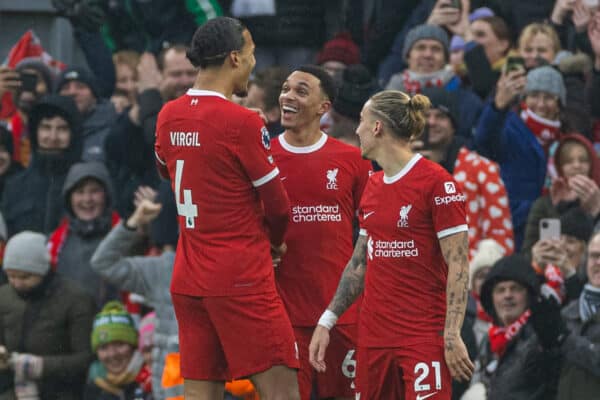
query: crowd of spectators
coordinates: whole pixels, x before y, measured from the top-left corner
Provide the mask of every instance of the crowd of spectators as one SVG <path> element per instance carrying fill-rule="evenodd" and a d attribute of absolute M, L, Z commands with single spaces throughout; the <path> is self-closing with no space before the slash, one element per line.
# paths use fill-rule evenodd
<path fill-rule="evenodd" d="M 256 44 L 256 65 L 246 98 L 235 99 L 242 105 L 262 110 L 271 138 L 281 134 L 279 92 L 290 70 L 304 64 L 318 64 L 334 77 L 338 90 L 331 109 L 321 120 L 323 132 L 355 146 L 361 107 L 371 95 L 385 88 L 428 95 L 432 103 L 424 136 L 413 139 L 412 148 L 445 168 L 457 181 L 466 200 L 471 264 L 471 293 L 463 334 L 477 369 L 469 385 L 455 385 L 453 399 L 596 399 L 600 388 L 600 250 L 600 6 L 598 0 L 330 0 L 259 0 L 153 1 L 52 0 L 58 18 L 68 18 L 87 65 L 68 65 L 58 74 L 43 58 L 25 57 L 13 68 L 0 65 L 0 98 L 8 96 L 14 107 L 0 109 L 0 320 L 0 399 L 182 399 L 176 320 L 168 291 L 177 240 L 177 207 L 169 183 L 160 180 L 155 168 L 154 141 L 156 118 L 163 104 L 184 94 L 194 83 L 197 72 L 185 55 L 195 28 L 216 15 L 238 17 L 249 29 Z M 256 395 L 248 381 L 228 382 L 226 395 L 233 399 L 253 399 Z M 560 220 L 560 236 L 539 235 L 548 219 Z"/>

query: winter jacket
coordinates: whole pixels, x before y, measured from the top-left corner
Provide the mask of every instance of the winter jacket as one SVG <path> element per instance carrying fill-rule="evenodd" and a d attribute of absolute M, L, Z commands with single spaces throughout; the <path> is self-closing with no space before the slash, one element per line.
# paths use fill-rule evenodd
<path fill-rule="evenodd" d="M 579 299 L 572 302 L 562 310 L 562 315 L 570 332 L 561 348 L 564 357 L 556 400 L 588 400 L 597 399 L 600 393 L 600 346 L 600 313 L 596 313 L 588 323 L 583 323 L 579 311 Z"/>
<path fill-rule="evenodd" d="M 513 111 L 502 111 L 495 108 L 494 104 L 490 101 L 484 107 L 475 132 L 475 147 L 479 154 L 496 162 L 500 165 L 500 175 L 506 187 L 508 195 L 513 224 L 515 243 L 515 250 L 519 250 L 522 243 L 528 214 L 533 202 L 541 195 L 547 170 L 547 157 L 541 145 L 519 116 Z"/>
<path fill-rule="evenodd" d="M 113 193 L 108 172 L 102 163 L 95 162 L 76 164 L 69 173 L 63 187 L 63 203 L 67 212 L 67 216 L 58 228 L 50 236 L 48 244 L 53 269 L 59 274 L 75 281 L 94 299 L 99 309 L 108 301 L 118 299 L 118 291 L 115 286 L 109 284 L 91 268 L 90 263 L 93 254 L 99 244 L 118 220 L 118 215 L 112 215 L 112 201 Z M 93 221 L 82 221 L 77 219 L 70 206 L 70 194 L 79 183 L 88 178 L 93 178 L 100 182 L 105 188 L 105 213 Z"/>
<path fill-rule="evenodd" d="M 488 338 L 484 339 L 482 351 L 480 356 L 481 364 L 486 369 L 482 376 L 482 382 L 487 386 L 487 400 L 554 400 L 560 367 L 560 353 L 559 349 L 549 350 L 543 350 L 530 323 L 523 327 L 519 333 L 508 345 L 506 351 L 498 360 L 489 348 Z M 493 370 L 496 359 L 498 363 Z"/>
<path fill-rule="evenodd" d="M 82 124 L 83 140 L 83 147 L 82 160 L 87 162 L 90 161 L 97 161 L 104 162 L 106 157 L 105 154 L 105 142 L 106 138 L 110 132 L 113 124 L 117 117 L 116 110 L 110 101 L 102 99 L 96 105 L 89 115 L 86 116 Z"/>
<path fill-rule="evenodd" d="M 29 230 L 48 234 L 56 228 L 63 214 L 63 201 L 62 190 L 67 173 L 72 164 L 80 160 L 82 141 L 79 128 L 79 114 L 73 100 L 67 97 L 55 95 L 51 95 L 41 99 L 33 109 L 30 118 L 30 137 L 32 152 L 32 159 L 30 164 L 25 170 L 10 177 L 5 183 L 1 209 L 7 224 L 9 236 L 24 230 Z M 43 113 L 42 109 L 57 109 L 71 121 L 71 140 L 68 148 L 59 154 L 43 154 L 38 149 L 36 128 Z"/>
<path fill-rule="evenodd" d="M 182 386 L 176 386 L 167 392 L 162 390 L 161 379 L 167 354 L 179 352 L 178 327 L 169 290 L 175 255 L 173 251 L 167 251 L 157 257 L 127 257 L 140 239 L 140 235 L 135 231 L 128 230 L 120 222 L 100 244 L 92 258 L 92 268 L 111 283 L 118 286 L 122 290 L 130 291 L 144 296 L 149 304 L 155 309 L 157 318 L 154 336 L 154 343 L 152 372 L 153 378 L 153 391 L 156 399 L 161 399 L 168 395 L 174 397 L 182 394 Z"/>
<path fill-rule="evenodd" d="M 143 185 L 156 188 L 160 181 L 156 171 L 154 151 L 154 135 L 156 127 L 156 118 L 163 104 L 160 94 L 157 90 L 146 90 L 139 96 L 140 116 L 140 126 L 134 124 L 130 119 L 126 111 L 119 115 L 108 136 L 105 143 L 106 161 L 115 190 L 115 208 L 123 218 L 127 218 L 133 211 L 133 204 L 134 194 L 138 187 Z"/>
<path fill-rule="evenodd" d="M 0 344 L 6 347 L 9 352 L 27 353 L 43 357 L 43 374 L 41 380 L 37 382 L 42 400 L 79 400 L 82 394 L 88 366 L 93 357 L 90 341 L 90 337 L 95 310 L 92 298 L 80 289 L 75 283 L 50 273 L 39 287 L 27 297 L 21 296 L 8 283 L 0 287 Z M 0 381 L 12 378 L 12 370 L 0 372 Z M 11 398 L 11 390 L 0 393 L 1 400 Z"/>

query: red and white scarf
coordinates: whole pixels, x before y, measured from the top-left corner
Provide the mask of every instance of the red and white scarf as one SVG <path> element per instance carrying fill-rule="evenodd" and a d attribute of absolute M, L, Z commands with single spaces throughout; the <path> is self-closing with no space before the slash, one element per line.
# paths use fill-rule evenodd
<path fill-rule="evenodd" d="M 515 321 L 507 327 L 494 325 L 490 327 L 488 332 L 489 336 L 491 350 L 500 357 L 504 354 L 509 343 L 516 337 L 531 315 L 531 311 L 528 309 Z"/>
<path fill-rule="evenodd" d="M 538 115 L 526 107 L 525 106 L 521 113 L 521 117 L 525 124 L 534 135 L 547 153 L 551 144 L 559 138 L 561 124 L 559 120 L 549 120 Z"/>
<path fill-rule="evenodd" d="M 444 87 L 454 76 L 453 72 L 444 68 L 441 70 L 432 74 L 420 74 L 406 70 L 402 74 L 402 88 L 399 89 L 411 95 L 421 93 L 423 88 L 436 87 Z"/>

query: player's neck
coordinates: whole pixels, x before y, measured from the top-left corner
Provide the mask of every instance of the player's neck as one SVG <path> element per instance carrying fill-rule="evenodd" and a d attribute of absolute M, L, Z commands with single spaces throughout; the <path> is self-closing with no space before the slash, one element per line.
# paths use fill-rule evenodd
<path fill-rule="evenodd" d="M 404 168 L 412 158 L 414 154 L 408 146 L 396 145 L 389 145 L 382 148 L 380 153 L 376 160 L 383 170 L 386 176 L 394 176 Z"/>
<path fill-rule="evenodd" d="M 228 77 L 216 71 L 208 70 L 203 71 L 199 72 L 194 84 L 193 88 L 195 89 L 211 91 L 217 92 L 223 94 L 227 99 L 231 100 L 233 93 L 233 85 Z"/>
<path fill-rule="evenodd" d="M 322 137 L 322 133 L 320 129 L 320 125 L 311 126 L 295 129 L 293 128 L 285 130 L 283 134 L 286 142 L 293 146 L 300 147 L 305 147 L 313 145 L 318 142 L 321 137 Z"/>

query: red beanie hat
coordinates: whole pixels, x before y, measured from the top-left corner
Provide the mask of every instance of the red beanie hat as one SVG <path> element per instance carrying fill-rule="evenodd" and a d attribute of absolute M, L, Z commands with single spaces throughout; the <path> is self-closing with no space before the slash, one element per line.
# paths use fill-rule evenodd
<path fill-rule="evenodd" d="M 359 48 L 353 40 L 348 32 L 344 32 L 337 35 L 332 39 L 324 44 L 322 49 L 317 56 L 317 64 L 320 65 L 328 61 L 337 61 L 349 65 L 360 64 L 360 52 Z"/>

